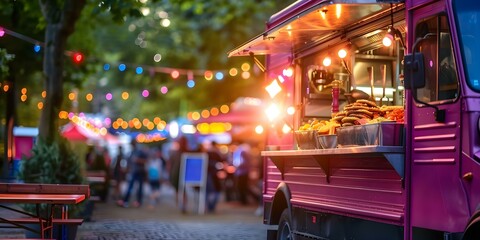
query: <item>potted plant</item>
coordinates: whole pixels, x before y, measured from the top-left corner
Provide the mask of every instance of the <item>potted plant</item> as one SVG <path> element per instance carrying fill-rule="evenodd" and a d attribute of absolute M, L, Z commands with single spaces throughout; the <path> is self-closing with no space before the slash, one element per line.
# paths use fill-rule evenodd
<path fill-rule="evenodd" d="M 30 157 L 22 159 L 22 163 L 19 172 L 19 180 L 25 183 L 56 184 L 82 184 L 84 180 L 81 169 L 81 165 L 77 155 L 72 150 L 66 139 L 59 137 L 58 140 L 49 144 L 39 138 L 32 149 L 32 153 Z M 69 216 L 73 217 L 80 215 L 83 207 L 82 204 L 69 207 Z M 26 211 L 32 213 L 36 213 L 36 208 L 34 204 L 22 204 L 21 207 Z M 40 208 L 40 214 L 43 218 L 47 216 L 47 208 L 46 204 L 42 204 Z M 76 225 L 69 226 L 69 234 L 76 234 Z M 31 233 L 29 230 L 27 233 Z"/>

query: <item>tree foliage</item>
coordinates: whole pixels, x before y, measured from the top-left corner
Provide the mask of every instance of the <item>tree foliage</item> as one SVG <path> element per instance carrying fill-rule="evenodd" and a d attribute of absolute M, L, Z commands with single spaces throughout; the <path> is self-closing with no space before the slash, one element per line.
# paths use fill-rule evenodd
<path fill-rule="evenodd" d="M 150 13 L 141 18 L 127 18 L 125 24 L 100 28 L 95 28 L 97 46 L 105 52 L 103 60 L 108 63 L 123 62 L 130 66 L 140 65 L 158 67 L 166 67 L 197 70 L 221 70 L 239 67 L 243 62 L 250 62 L 250 59 L 240 58 L 227 59 L 227 52 L 238 46 L 264 30 L 264 22 L 272 14 L 285 6 L 288 2 L 281 4 L 276 1 L 259 1 L 251 0 L 237 1 L 215 0 L 193 1 L 164 0 L 159 2 L 147 5 Z M 221 81 L 212 80 L 207 82 L 202 75 L 194 75 L 195 85 L 194 89 L 186 87 L 187 75 L 183 74 L 177 79 L 173 79 L 170 75 L 161 73 L 137 75 L 130 69 L 125 72 L 110 71 L 102 73 L 92 80 L 98 83 L 98 79 L 107 79 L 107 84 L 102 86 L 105 90 L 115 88 L 120 92 L 124 90 L 132 90 L 151 89 L 155 90 L 148 99 L 142 101 L 141 107 L 131 108 L 137 104 L 134 100 L 107 103 L 111 109 L 116 109 L 117 117 L 130 118 L 134 116 L 148 117 L 159 116 L 170 118 L 184 116 L 182 110 L 196 110 L 230 103 L 240 96 L 262 97 L 263 93 L 263 75 L 257 71 L 250 79 L 244 80 L 240 76 L 228 77 Z M 165 95 L 159 92 L 160 86 L 167 86 L 170 91 Z M 153 61 L 154 54 L 161 54 L 162 60 L 157 63 Z M 168 19 L 170 23 L 169 27 L 162 26 L 163 19 Z"/>
<path fill-rule="evenodd" d="M 228 77 L 221 81 L 205 81 L 202 76 L 195 76 L 196 84 L 192 89 L 186 87 L 186 75 L 174 80 L 167 74 L 147 74 L 137 75 L 130 69 L 123 73 L 116 71 L 103 71 L 103 64 L 124 62 L 132 65 L 155 66 L 189 69 L 228 69 L 250 60 L 241 58 L 227 59 L 227 52 L 264 30 L 264 23 L 269 16 L 294 1 L 280 2 L 273 0 L 266 1 L 250 0 L 237 1 L 221 0 L 164 0 L 150 1 L 128 0 L 34 0 L 0 2 L 0 26 L 12 27 L 16 21 L 14 30 L 44 42 L 43 57 L 29 48 L 15 40 L 6 43 L 8 50 L 15 47 L 16 60 L 21 69 L 14 70 L 16 76 L 22 76 L 17 85 L 38 85 L 39 92 L 45 88 L 48 92 L 42 112 L 40 123 L 41 136 L 52 139 L 58 128 L 58 110 L 70 110 L 70 102 L 62 103 L 65 98 L 64 92 L 78 87 L 82 93 L 93 92 L 104 94 L 107 90 L 113 92 L 116 97 L 123 91 L 139 91 L 143 89 L 154 89 L 148 101 L 132 95 L 128 101 L 113 101 L 107 103 L 98 99 L 88 102 L 79 98 L 81 110 L 98 112 L 105 108 L 111 109 L 112 117 L 123 117 L 136 116 L 147 117 L 163 115 L 173 118 L 179 116 L 182 106 L 189 111 L 232 102 L 239 96 L 261 96 L 263 92 L 261 85 L 263 78 L 259 72 L 248 80 L 237 77 Z M 69 56 L 64 54 L 79 51 L 86 55 L 85 63 L 78 65 L 72 64 Z M 170 90 L 166 95 L 159 93 L 159 86 L 168 86 Z M 157 63 L 153 61 L 153 56 L 158 53 L 162 54 L 162 60 Z M 162 25 L 162 19 L 168 19 L 171 24 L 167 27 Z M 29 99 L 31 107 L 35 106 L 36 99 Z M 43 75 L 37 73 L 43 62 Z M 35 67 L 31 70 L 32 59 Z M 134 44 L 140 41 L 144 44 Z M 0 44 L 5 43 L 1 38 Z"/>

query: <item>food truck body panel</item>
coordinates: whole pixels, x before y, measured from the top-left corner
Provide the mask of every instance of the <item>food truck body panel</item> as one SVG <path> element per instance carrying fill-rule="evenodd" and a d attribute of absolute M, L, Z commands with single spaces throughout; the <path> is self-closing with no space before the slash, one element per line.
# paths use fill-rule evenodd
<path fill-rule="evenodd" d="M 269 230 L 269 238 L 288 239 L 480 239 L 480 34 L 474 23 L 480 23 L 480 4 L 463 0 L 386 0 L 342 0 L 324 1 L 298 1 L 270 18 L 265 32 L 231 52 L 230 56 L 251 56 L 265 55 L 266 82 L 279 81 L 283 92 L 271 98 L 284 108 L 293 107 L 297 112 L 278 119 L 269 132 L 266 151 L 262 152 L 264 158 L 264 224 L 278 225 L 278 230 Z M 291 133 L 280 131 L 285 124 L 299 130 L 307 120 L 333 118 L 333 80 L 340 80 L 343 95 L 337 100 L 340 109 L 350 105 L 353 89 L 361 89 L 379 104 L 404 106 L 404 120 L 400 137 L 386 130 L 383 141 L 370 144 L 323 149 L 310 149 Z M 345 46 L 350 49 L 349 56 L 324 69 L 335 71 L 318 83 L 311 71 L 324 71 L 319 67 L 326 56 L 334 56 L 339 49 Z M 394 32 L 392 48 L 380 46 L 382 37 L 387 33 Z M 291 66 L 294 70 L 293 76 L 280 78 L 283 68 Z M 383 88 L 383 94 L 375 91 Z M 386 77 L 377 77 L 385 72 Z"/>

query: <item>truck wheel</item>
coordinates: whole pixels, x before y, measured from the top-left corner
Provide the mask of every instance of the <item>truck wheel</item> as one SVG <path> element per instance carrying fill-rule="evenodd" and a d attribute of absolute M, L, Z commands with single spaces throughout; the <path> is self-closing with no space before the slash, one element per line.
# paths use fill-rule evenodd
<path fill-rule="evenodd" d="M 289 210 L 288 208 L 287 208 L 283 210 L 283 211 L 280 218 L 278 227 L 277 240 L 292 240 L 294 239 L 292 229 L 292 222 L 290 217 Z"/>

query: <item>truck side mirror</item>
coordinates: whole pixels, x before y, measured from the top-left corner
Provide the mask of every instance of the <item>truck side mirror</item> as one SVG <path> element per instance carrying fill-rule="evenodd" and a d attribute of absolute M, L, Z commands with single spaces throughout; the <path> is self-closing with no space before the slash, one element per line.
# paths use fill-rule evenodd
<path fill-rule="evenodd" d="M 432 39 L 436 39 L 437 35 L 433 33 L 428 33 L 422 38 L 417 39 L 417 41 L 413 44 L 412 53 L 405 56 L 404 61 L 405 62 L 404 67 L 404 89 L 414 89 L 421 88 L 425 87 L 426 83 L 425 78 L 425 72 L 424 57 L 423 53 L 417 51 L 418 46 L 423 43 L 427 40 Z"/>
<path fill-rule="evenodd" d="M 425 87 L 426 82 L 425 79 L 424 56 L 421 52 L 415 52 L 404 57 L 404 89 L 414 89 L 421 88 Z"/>

